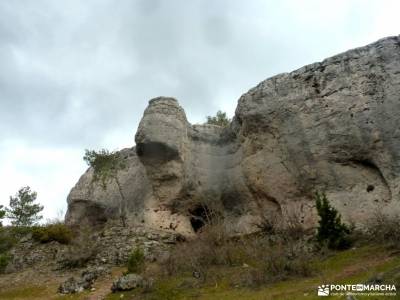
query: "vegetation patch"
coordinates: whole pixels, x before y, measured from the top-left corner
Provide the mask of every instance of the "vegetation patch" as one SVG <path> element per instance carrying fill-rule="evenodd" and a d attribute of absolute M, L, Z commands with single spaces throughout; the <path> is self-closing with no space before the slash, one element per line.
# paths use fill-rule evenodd
<path fill-rule="evenodd" d="M 127 212 L 127 201 L 125 196 L 122 190 L 122 186 L 118 177 L 118 172 L 125 169 L 127 167 L 125 163 L 123 158 L 116 152 L 111 152 L 105 149 L 98 151 L 85 149 L 85 154 L 83 158 L 86 163 L 93 169 L 93 182 L 100 181 L 102 186 L 105 191 L 107 187 L 107 183 L 110 183 L 110 181 L 114 181 L 117 185 L 120 196 L 119 211 L 119 215 L 122 225 L 126 228 Z"/>
<path fill-rule="evenodd" d="M 216 114 L 215 116 L 207 116 L 207 120 L 206 124 L 210 124 L 219 126 L 224 127 L 230 126 L 229 125 L 231 121 L 232 120 L 228 118 L 225 112 L 223 112 L 219 110 Z"/>
<path fill-rule="evenodd" d="M 2 273 L 7 266 L 10 260 L 10 256 L 6 253 L 2 253 L 1 255 L 0 253 L 0 273 Z"/>
<path fill-rule="evenodd" d="M 318 214 L 320 218 L 319 223 L 317 230 L 317 241 L 322 245 L 326 244 L 328 248 L 333 249 L 348 249 L 351 245 L 351 241 L 349 237 L 351 231 L 341 220 L 341 216 L 335 208 L 331 206 L 327 198 L 325 193 L 321 193 L 317 192 L 315 197 L 316 201 L 316 206 Z"/>
<path fill-rule="evenodd" d="M 56 241 L 62 244 L 69 244 L 73 237 L 73 233 L 71 229 L 62 223 L 56 223 L 50 224 L 44 226 L 36 227 L 32 229 L 32 235 L 33 239 L 39 242 L 43 243 L 47 243 L 52 241 Z"/>
<path fill-rule="evenodd" d="M 249 287 L 256 287 L 264 284 L 288 279 L 294 277 L 303 277 L 312 275 L 311 261 L 312 255 L 309 250 L 310 246 L 305 240 L 281 233 L 275 236 L 255 235 L 247 237 L 232 238 L 227 235 L 222 225 L 208 226 L 198 235 L 197 239 L 176 246 L 163 267 L 167 276 L 181 276 L 189 273 L 200 282 L 204 283 L 217 281 L 225 274 L 218 274 L 214 268 L 225 267 L 235 269 L 235 274 L 228 283 L 234 286 Z"/>
<path fill-rule="evenodd" d="M 378 210 L 370 220 L 365 231 L 365 236 L 367 241 L 371 243 L 377 243 L 388 246 L 389 248 L 400 249 L 400 215 L 390 215 L 386 214 L 379 210 Z"/>
<path fill-rule="evenodd" d="M 140 273 L 143 269 L 145 261 L 145 258 L 143 250 L 139 248 L 137 248 L 133 250 L 128 259 L 127 266 L 127 273 Z"/>
<path fill-rule="evenodd" d="M 99 247 L 94 237 L 91 233 L 90 229 L 82 226 L 79 231 L 74 237 L 69 244 L 64 258 L 59 262 L 62 268 L 67 269 L 81 268 L 86 266 L 88 262 L 94 259 L 99 252 Z"/>

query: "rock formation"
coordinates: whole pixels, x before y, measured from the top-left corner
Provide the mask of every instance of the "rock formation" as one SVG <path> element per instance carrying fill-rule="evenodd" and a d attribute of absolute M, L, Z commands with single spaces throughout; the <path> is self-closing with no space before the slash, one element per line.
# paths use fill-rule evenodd
<path fill-rule="evenodd" d="M 229 127 L 225 128 L 213 125 L 192 125 L 188 123 L 184 111 L 175 99 L 162 97 L 151 100 L 140 123 L 136 136 L 136 147 L 119 151 L 129 167 L 118 174 L 126 198 L 129 224 L 141 223 L 145 226 L 191 234 L 199 229 L 208 218 L 218 218 L 223 214 L 227 227 L 234 233 L 250 232 L 265 218 L 286 224 L 296 220 L 308 227 L 315 225 L 316 215 L 313 194 L 315 190 L 324 191 L 346 221 L 361 225 L 378 209 L 391 213 L 400 212 L 400 36 L 383 39 L 364 47 L 357 48 L 289 73 L 280 74 L 264 81 L 240 97 L 234 118 Z M 116 218 L 121 197 L 114 182 L 110 182 L 106 190 L 92 182 L 93 170 L 88 169 L 68 196 L 68 211 L 65 220 L 70 224 L 100 224 Z"/>

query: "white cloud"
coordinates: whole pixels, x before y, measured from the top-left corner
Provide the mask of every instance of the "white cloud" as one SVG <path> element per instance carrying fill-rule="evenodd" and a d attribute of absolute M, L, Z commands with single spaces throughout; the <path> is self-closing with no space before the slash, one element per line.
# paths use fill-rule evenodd
<path fill-rule="evenodd" d="M 86 168 L 82 159 L 83 154 L 80 149 L 56 148 L 27 146 L 22 141 L 9 141 L 0 145 L 0 167 L 1 188 L 0 191 L 0 204 L 9 205 L 9 196 L 13 196 L 22 186 L 29 186 L 38 193 L 38 201 L 45 207 L 43 212 L 44 218 L 54 218 L 60 210 L 66 211 L 66 196 L 71 188 Z"/>

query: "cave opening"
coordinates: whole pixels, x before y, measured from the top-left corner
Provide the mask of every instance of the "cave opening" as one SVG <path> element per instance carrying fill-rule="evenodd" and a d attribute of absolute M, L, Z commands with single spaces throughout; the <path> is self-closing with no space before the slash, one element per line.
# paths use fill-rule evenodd
<path fill-rule="evenodd" d="M 190 221 L 192 228 L 195 233 L 199 232 L 200 229 L 205 226 L 205 225 L 210 223 L 211 213 L 210 209 L 205 205 L 201 204 L 198 204 L 191 209 L 189 209 L 190 219 Z"/>
<path fill-rule="evenodd" d="M 156 142 L 149 142 L 145 143 L 138 143 L 136 146 L 136 152 L 138 156 L 142 159 L 151 161 L 156 162 L 164 162 L 176 159 L 178 158 L 179 154 L 177 150 L 170 147 L 164 143 Z"/>

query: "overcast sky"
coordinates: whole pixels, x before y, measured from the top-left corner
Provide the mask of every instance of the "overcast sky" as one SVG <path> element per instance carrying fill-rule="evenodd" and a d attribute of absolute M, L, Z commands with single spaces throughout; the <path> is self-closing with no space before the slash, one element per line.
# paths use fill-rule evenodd
<path fill-rule="evenodd" d="M 240 95 L 261 81 L 278 73 L 287 72 L 352 48 L 364 45 L 386 36 L 400 34 L 400 1 L 319 1 L 277 1 L 155 0 L 136 1 L 132 0 L 70 0 L 36 1 L 1 0 L 0 5 L 0 204 L 8 205 L 9 198 L 22 186 L 28 185 L 38 193 L 38 199 L 45 207 L 44 218 L 54 218 L 60 210 L 66 211 L 66 196 L 86 168 L 82 158 L 85 148 L 93 149 L 106 148 L 113 150 L 134 146 L 134 134 L 149 99 L 160 95 L 176 97 L 184 108 L 191 123 L 205 122 L 205 116 L 222 109 L 232 116 Z"/>

